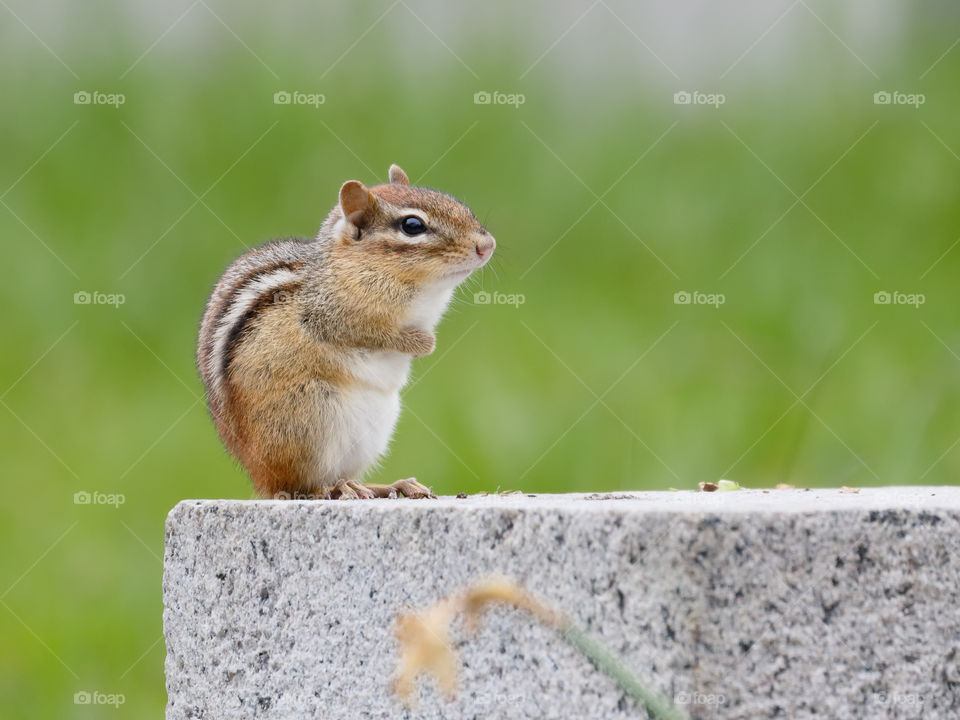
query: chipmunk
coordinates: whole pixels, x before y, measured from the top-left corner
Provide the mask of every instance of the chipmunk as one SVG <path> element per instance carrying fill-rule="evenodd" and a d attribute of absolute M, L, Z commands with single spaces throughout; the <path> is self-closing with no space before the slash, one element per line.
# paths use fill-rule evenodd
<path fill-rule="evenodd" d="M 338 204 L 329 212 L 315 239 L 287 239 L 270 242 L 239 257 L 225 270 L 206 305 L 198 340 L 198 367 L 207 392 L 210 412 L 226 448 L 241 461 L 260 495 L 278 497 L 300 495 L 347 499 L 382 497 L 436 497 L 413 477 L 385 485 L 363 484 L 360 478 L 386 451 L 400 412 L 399 392 L 408 380 L 412 358 L 430 354 L 436 345 L 433 331 L 457 286 L 491 258 L 496 242 L 466 206 L 444 193 L 413 185 L 401 167 L 391 165 L 388 183 L 369 188 L 354 179 L 341 185 Z"/>

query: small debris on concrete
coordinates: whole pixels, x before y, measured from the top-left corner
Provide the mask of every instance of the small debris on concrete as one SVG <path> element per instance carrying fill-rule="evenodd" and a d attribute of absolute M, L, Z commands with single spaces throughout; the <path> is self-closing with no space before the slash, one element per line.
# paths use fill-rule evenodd
<path fill-rule="evenodd" d="M 719 491 L 732 491 L 741 490 L 745 489 L 737 482 L 725 479 L 720 479 L 717 484 Z"/>

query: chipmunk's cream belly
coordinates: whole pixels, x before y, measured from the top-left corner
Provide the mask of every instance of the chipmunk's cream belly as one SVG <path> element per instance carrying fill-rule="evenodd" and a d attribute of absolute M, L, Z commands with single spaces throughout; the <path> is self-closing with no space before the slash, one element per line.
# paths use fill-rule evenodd
<path fill-rule="evenodd" d="M 365 350 L 356 352 L 354 360 L 350 364 L 352 374 L 357 384 L 383 390 L 387 392 L 398 392 L 406 383 L 410 372 L 412 356 L 394 351 L 371 351 Z"/>
<path fill-rule="evenodd" d="M 406 382 L 410 371 L 410 356 L 394 352 L 365 352 L 357 354 L 356 363 L 352 365 L 355 382 L 340 392 L 336 401 L 337 409 L 330 422 L 326 423 L 319 440 L 321 466 L 326 470 L 327 480 L 335 481 L 344 478 L 355 478 L 363 474 L 388 448 L 400 411 L 400 390 Z"/>
<path fill-rule="evenodd" d="M 340 477 L 353 478 L 361 475 L 383 455 L 389 445 L 400 411 L 399 392 L 391 394 L 368 390 L 350 392 L 348 399 L 349 406 L 344 414 L 344 431 L 337 443 L 340 448 L 339 462 L 340 466 Z"/>

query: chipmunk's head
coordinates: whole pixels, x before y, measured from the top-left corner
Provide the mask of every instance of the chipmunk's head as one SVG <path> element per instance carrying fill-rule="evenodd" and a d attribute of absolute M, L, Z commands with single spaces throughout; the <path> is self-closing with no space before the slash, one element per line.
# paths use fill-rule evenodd
<path fill-rule="evenodd" d="M 411 186 L 409 178 L 401 168 L 393 164 L 389 171 L 389 183 L 369 188 L 355 179 L 344 183 L 339 192 L 339 216 L 335 222 L 334 254 L 340 259 L 379 275 L 386 273 L 394 280 L 419 287 L 436 286 L 453 288 L 490 259 L 496 244 L 492 235 L 481 225 L 470 209 L 449 195 L 427 188 Z"/>

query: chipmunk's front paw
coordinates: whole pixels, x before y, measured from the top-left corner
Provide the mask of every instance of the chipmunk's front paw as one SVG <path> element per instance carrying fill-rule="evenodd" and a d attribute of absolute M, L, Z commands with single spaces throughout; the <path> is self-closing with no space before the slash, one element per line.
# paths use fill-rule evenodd
<path fill-rule="evenodd" d="M 415 478 L 406 478 L 393 483 L 388 487 L 408 498 L 414 499 L 427 498 L 436 499 L 437 496 L 427 487 L 417 482 Z"/>
<path fill-rule="evenodd" d="M 350 500 L 361 499 L 374 499 L 376 495 L 373 491 L 357 481 L 341 479 L 327 494 L 332 499 Z"/>
<path fill-rule="evenodd" d="M 436 339 L 433 333 L 420 328 L 411 327 L 405 328 L 401 331 L 402 346 L 404 351 L 416 357 L 420 357 L 431 354 L 435 348 Z"/>

